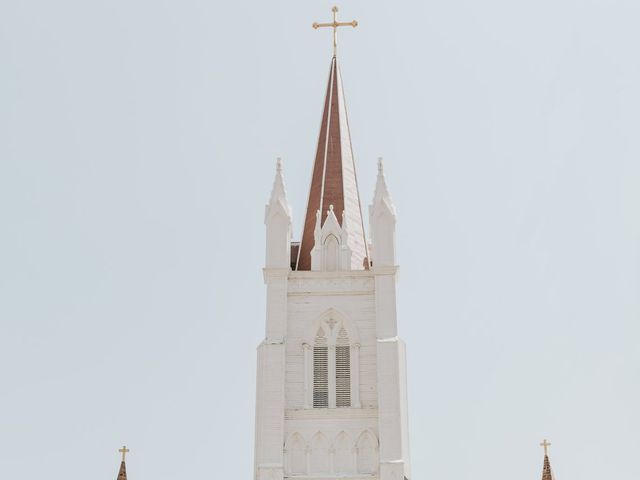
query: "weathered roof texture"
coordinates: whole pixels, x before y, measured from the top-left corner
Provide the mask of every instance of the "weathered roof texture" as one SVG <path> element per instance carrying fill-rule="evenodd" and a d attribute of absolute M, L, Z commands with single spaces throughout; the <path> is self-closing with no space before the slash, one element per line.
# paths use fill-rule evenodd
<path fill-rule="evenodd" d="M 118 475 L 117 480 L 127 480 L 126 467 L 125 461 L 122 461 L 120 467 Z"/>
<path fill-rule="evenodd" d="M 544 458 L 543 471 L 542 476 L 542 480 L 554 480 L 554 477 L 552 472 L 548 455 L 545 455 Z"/>
<path fill-rule="evenodd" d="M 296 266 L 296 270 L 311 270 L 311 251 L 314 245 L 314 230 L 316 222 L 316 211 L 321 211 L 323 224 L 326 219 L 329 208 L 332 204 L 338 220 L 344 227 L 343 214 L 347 221 L 349 234 L 347 243 L 352 252 L 351 268 L 357 270 L 368 268 L 367 257 L 367 246 L 365 241 L 362 215 L 346 108 L 339 66 L 335 56 L 331 60 L 330 71 L 311 183 L 301 242 Z"/>

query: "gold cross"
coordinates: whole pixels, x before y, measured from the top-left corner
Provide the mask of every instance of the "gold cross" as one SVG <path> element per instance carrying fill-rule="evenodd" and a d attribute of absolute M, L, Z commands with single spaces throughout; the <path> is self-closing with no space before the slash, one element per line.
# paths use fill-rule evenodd
<path fill-rule="evenodd" d="M 359 23 L 355 20 L 351 22 L 338 22 L 337 15 L 338 9 L 337 5 L 332 8 L 333 16 L 333 22 L 329 23 L 320 23 L 314 22 L 312 26 L 316 29 L 323 27 L 329 27 L 333 28 L 333 55 L 336 56 L 337 48 L 337 28 L 343 26 L 351 26 L 355 28 Z"/>
<path fill-rule="evenodd" d="M 122 448 L 118 450 L 121 454 L 122 452 L 122 460 L 124 463 L 126 454 L 127 453 L 131 451 L 125 446 L 122 447 Z"/>
<path fill-rule="evenodd" d="M 551 443 L 548 442 L 547 439 L 543 439 L 545 440 L 541 443 L 540 444 L 544 449 L 545 456 L 547 456 L 548 452 L 548 447 L 551 446 Z"/>

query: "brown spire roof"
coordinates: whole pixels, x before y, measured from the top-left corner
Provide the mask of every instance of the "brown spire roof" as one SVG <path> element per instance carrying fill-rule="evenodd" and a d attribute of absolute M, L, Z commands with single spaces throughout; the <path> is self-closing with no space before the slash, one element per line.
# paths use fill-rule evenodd
<path fill-rule="evenodd" d="M 548 455 L 545 455 L 544 458 L 543 471 L 542 476 L 542 480 L 554 480 L 554 477 L 552 472 Z"/>
<path fill-rule="evenodd" d="M 125 461 L 122 461 L 120 467 L 120 469 L 118 475 L 117 480 L 127 480 L 126 470 L 126 466 Z"/>
<path fill-rule="evenodd" d="M 122 454 L 122 459 L 119 472 L 118 475 L 117 480 L 127 480 L 126 469 L 125 458 L 127 453 L 131 452 L 130 451 L 126 446 L 123 446 L 122 448 L 117 451 Z"/>
<path fill-rule="evenodd" d="M 316 211 L 321 210 L 323 224 L 331 204 L 342 226 L 344 226 L 343 213 L 347 220 L 349 234 L 347 243 L 352 252 L 352 269 L 368 268 L 366 258 L 368 257 L 353 155 L 340 69 L 335 56 L 331 60 L 330 71 L 311 183 L 301 242 L 296 266 L 296 270 L 311 270 L 311 251 L 314 245 L 314 230 L 316 222 Z"/>

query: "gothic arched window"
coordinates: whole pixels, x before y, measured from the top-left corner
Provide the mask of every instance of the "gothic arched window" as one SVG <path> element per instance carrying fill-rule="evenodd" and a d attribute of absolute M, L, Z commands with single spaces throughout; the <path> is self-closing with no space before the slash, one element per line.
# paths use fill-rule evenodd
<path fill-rule="evenodd" d="M 304 408 L 361 408 L 360 397 L 360 344 L 358 340 L 358 330 L 343 315 L 329 311 L 319 321 L 315 322 L 306 343 L 302 343 L 304 368 Z"/>
<path fill-rule="evenodd" d="M 338 270 L 339 264 L 339 256 L 340 248 L 338 239 L 333 235 L 329 235 L 326 239 L 324 244 L 325 252 L 325 267 L 326 271 L 334 271 Z"/>
<path fill-rule="evenodd" d="M 296 432 L 289 440 L 286 451 L 288 460 L 288 473 L 293 474 L 306 474 L 306 446 L 303 438 Z"/>
<path fill-rule="evenodd" d="M 350 356 L 350 345 L 348 336 L 345 329 L 341 328 L 336 339 L 335 357 L 336 385 L 336 407 L 351 407 L 351 387 Z"/>
<path fill-rule="evenodd" d="M 355 447 L 349 435 L 344 431 L 339 434 L 334 443 L 335 444 L 334 451 L 334 472 L 341 474 L 350 474 L 355 473 Z"/>
<path fill-rule="evenodd" d="M 322 474 L 326 474 L 330 472 L 330 466 L 329 443 L 326 437 L 322 433 L 318 433 L 312 438 L 310 453 L 310 469 L 309 474 L 313 475 Z"/>
<path fill-rule="evenodd" d="M 313 408 L 327 408 L 329 404 L 328 346 L 326 336 L 321 327 L 317 332 L 313 348 Z"/>
<path fill-rule="evenodd" d="M 365 431 L 360 437 L 357 443 L 357 469 L 358 473 L 370 474 L 375 473 L 377 468 L 376 447 L 376 440 L 369 432 Z"/>

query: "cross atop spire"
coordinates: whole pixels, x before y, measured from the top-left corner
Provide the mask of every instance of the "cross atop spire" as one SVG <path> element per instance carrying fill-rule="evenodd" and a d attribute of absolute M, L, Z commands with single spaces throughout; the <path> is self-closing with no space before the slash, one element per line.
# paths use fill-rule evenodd
<path fill-rule="evenodd" d="M 352 26 L 353 28 L 357 27 L 358 23 L 356 20 L 349 22 L 338 22 L 337 14 L 338 12 L 338 7 L 334 6 L 332 9 L 333 15 L 333 22 L 329 23 L 319 23 L 315 22 L 311 25 L 315 29 L 325 27 L 329 27 L 333 28 L 333 56 L 335 57 L 337 53 L 337 28 L 344 26 Z"/>
<path fill-rule="evenodd" d="M 552 445 L 553 444 L 549 443 L 547 439 L 544 439 L 542 443 L 540 443 L 540 447 L 541 445 L 544 449 L 544 453 L 546 457 L 548 454 L 548 447 Z"/>
<path fill-rule="evenodd" d="M 122 460 L 124 463 L 126 455 L 126 454 L 130 452 L 130 448 L 129 450 L 126 446 L 123 446 L 122 448 L 118 450 L 122 455 Z"/>

